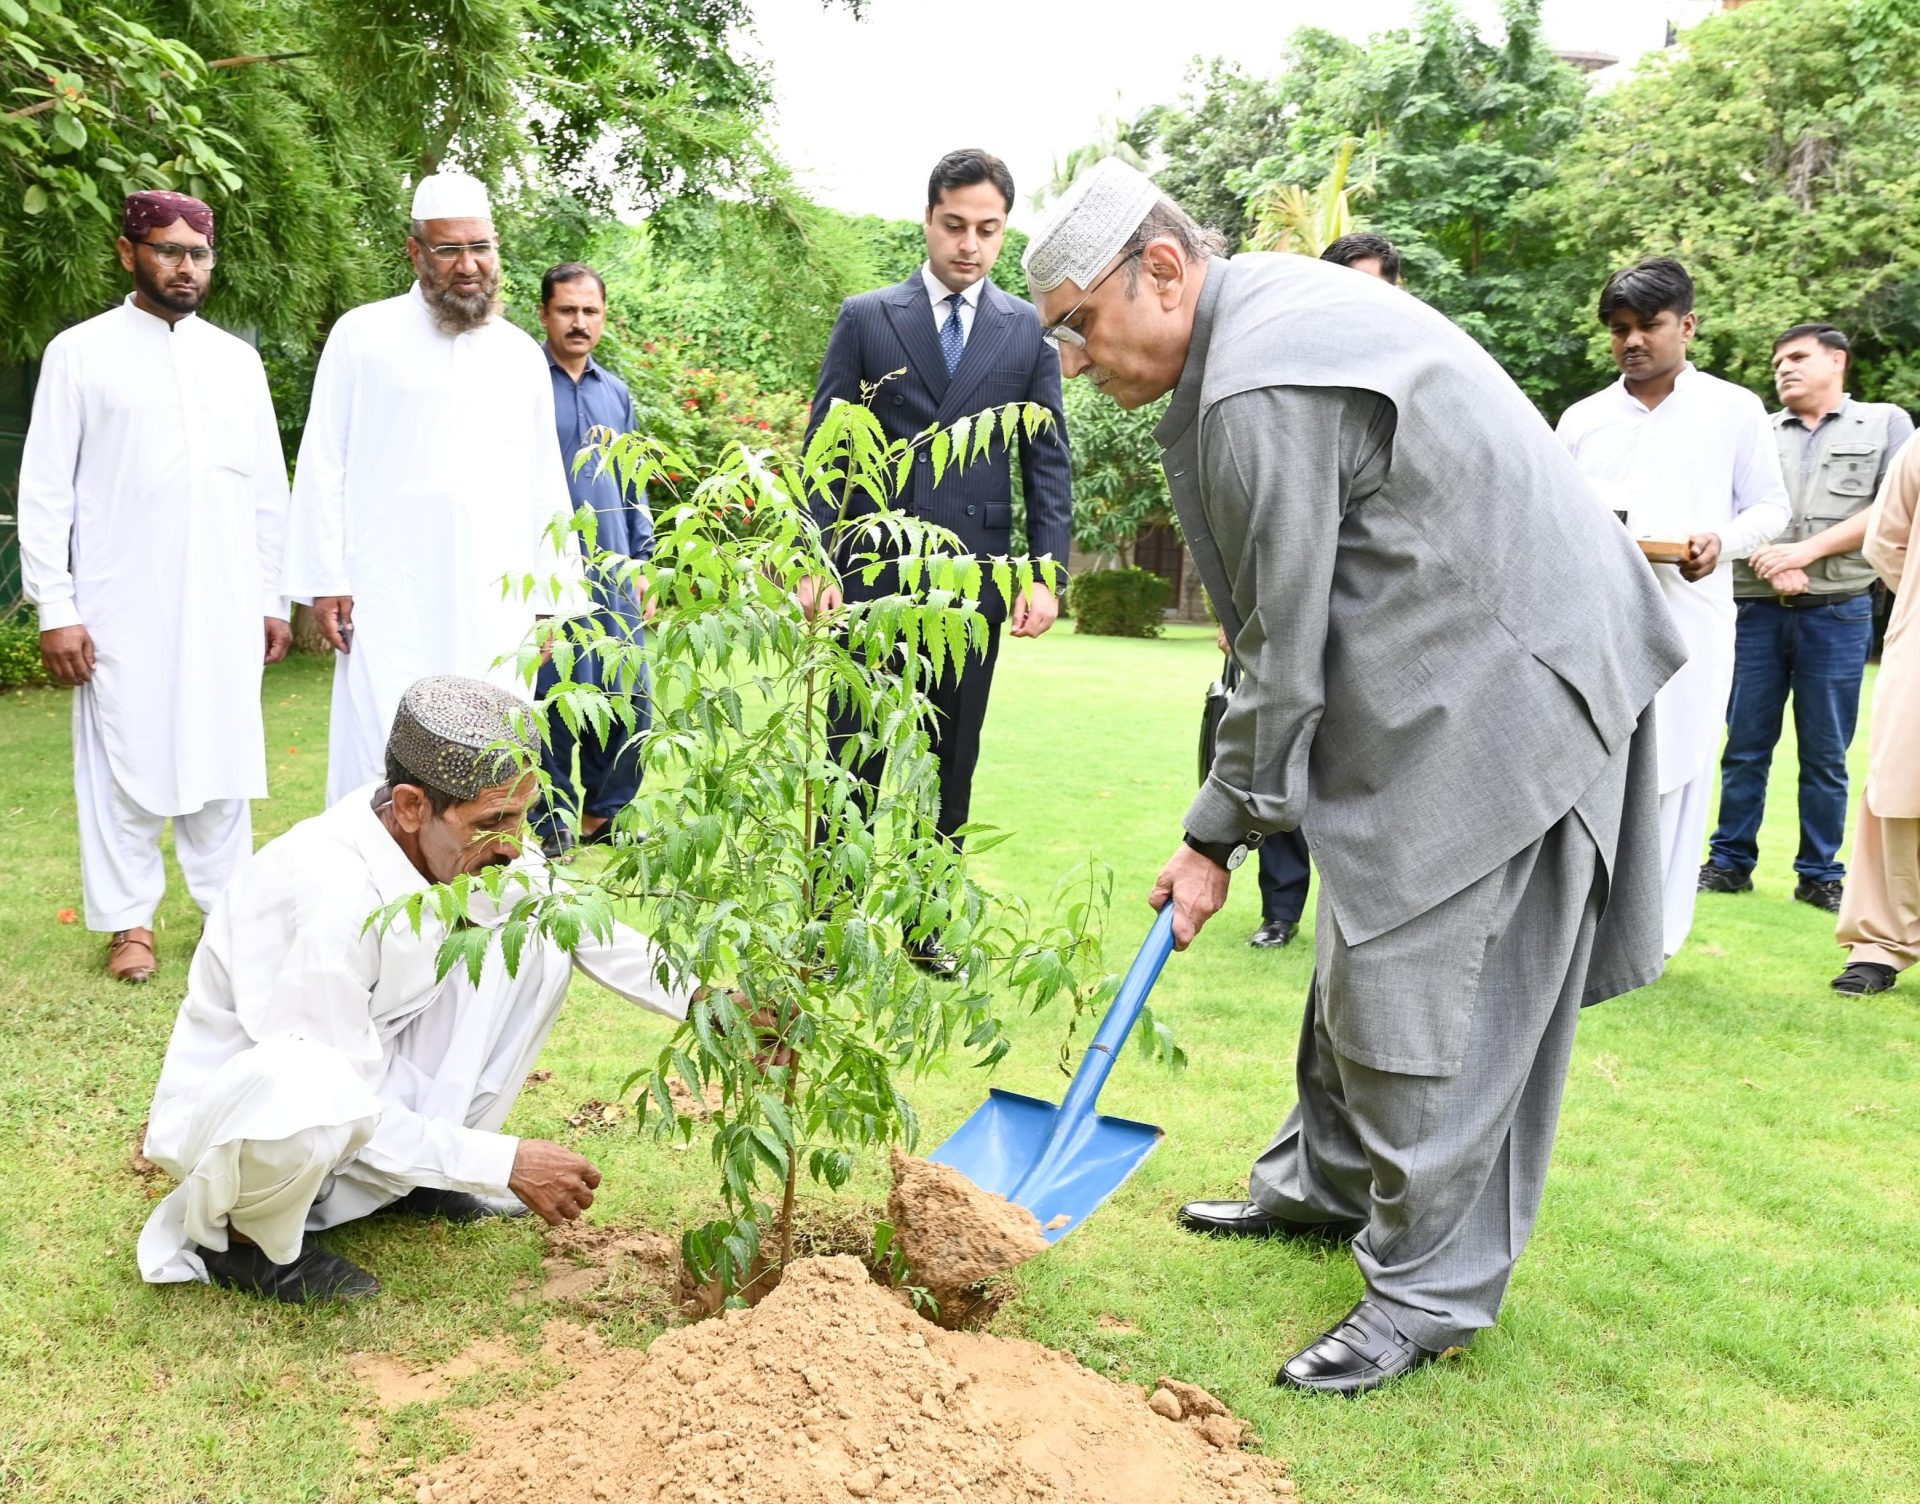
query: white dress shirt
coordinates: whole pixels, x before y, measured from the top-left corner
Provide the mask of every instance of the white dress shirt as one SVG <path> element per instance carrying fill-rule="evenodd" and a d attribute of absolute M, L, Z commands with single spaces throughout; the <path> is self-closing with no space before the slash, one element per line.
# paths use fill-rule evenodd
<path fill-rule="evenodd" d="M 518 672 L 495 661 L 519 649 L 538 615 L 572 614 L 577 598 L 502 592 L 502 580 L 571 578 L 575 562 L 548 547 L 546 528 L 573 513 L 565 463 L 559 451 L 547 357 L 529 336 L 500 317 L 456 336 L 438 328 L 417 284 L 408 293 L 351 310 L 334 325 L 320 359 L 296 471 L 283 586 L 295 598 L 347 595 L 354 598 L 352 651 L 336 657 L 329 746 L 328 801 L 383 775 L 385 741 L 402 693 L 418 678 L 439 673 L 482 677 L 526 693 Z"/>
<path fill-rule="evenodd" d="M 952 306 L 947 300 L 953 293 L 932 272 L 929 263 L 923 262 L 920 274 L 931 303 L 937 333 L 945 326 Z M 987 279 L 982 276 L 961 293 L 960 314 L 963 346 L 969 337 L 982 291 Z"/>
<path fill-rule="evenodd" d="M 1672 565 L 1653 566 L 1674 619 L 1689 643 L 1689 663 L 1658 693 L 1657 712 L 1661 791 L 1675 790 L 1711 764 L 1722 734 L 1732 672 L 1735 631 L 1732 561 L 1746 557 L 1781 533 L 1789 521 L 1790 505 L 1773 432 L 1764 404 L 1746 389 L 1699 371 L 1688 362 L 1667 398 L 1651 410 L 1629 392 L 1623 378 L 1568 408 L 1556 431 L 1607 508 L 1626 513 L 1632 534 L 1677 539 L 1708 531 L 1721 537 L 1720 563 L 1709 578 L 1689 584 Z"/>

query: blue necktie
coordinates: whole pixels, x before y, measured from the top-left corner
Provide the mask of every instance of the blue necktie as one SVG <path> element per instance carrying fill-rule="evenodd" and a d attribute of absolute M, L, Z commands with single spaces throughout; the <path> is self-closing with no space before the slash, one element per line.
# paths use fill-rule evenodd
<path fill-rule="evenodd" d="M 952 293 L 944 300 L 951 305 L 949 314 L 940 331 L 940 339 L 948 376 L 952 377 L 961 361 L 964 350 L 964 332 L 961 320 L 962 293 Z"/>

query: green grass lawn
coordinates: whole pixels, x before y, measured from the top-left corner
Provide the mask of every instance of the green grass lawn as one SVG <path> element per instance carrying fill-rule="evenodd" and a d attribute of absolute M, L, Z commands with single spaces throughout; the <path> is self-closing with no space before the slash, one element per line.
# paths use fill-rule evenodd
<path fill-rule="evenodd" d="M 1691 942 L 1658 985 L 1589 1012 L 1583 1024 L 1539 1230 L 1512 1283 L 1502 1321 L 1464 1356 L 1353 1404 L 1271 1389 L 1275 1365 L 1358 1298 L 1360 1279 L 1344 1254 L 1188 1239 L 1171 1222 L 1180 1200 L 1242 1193 L 1246 1166 L 1291 1104 L 1294 1043 L 1311 964 L 1309 939 L 1276 956 L 1247 949 L 1258 901 L 1250 870 L 1194 950 L 1170 962 L 1154 1001 L 1193 1061 L 1178 1077 L 1128 1055 L 1102 1098 L 1109 1111 L 1162 1124 L 1167 1140 L 1095 1220 L 1023 1271 L 994 1328 L 1068 1349 L 1090 1366 L 1142 1384 L 1168 1373 L 1209 1386 L 1255 1424 L 1268 1450 L 1290 1459 L 1306 1501 L 1920 1500 L 1920 983 L 1871 999 L 1841 999 L 1825 986 L 1841 963 L 1830 917 L 1791 902 L 1792 751 L 1783 747 L 1754 895 L 1704 898 Z M 345 1230 L 334 1244 L 381 1275 L 386 1293 L 364 1306 L 299 1312 L 198 1286 L 144 1287 L 132 1256 L 150 1192 L 129 1165 L 199 927 L 177 875 L 163 915 L 161 978 L 143 991 L 110 985 L 99 972 L 101 940 L 56 917 L 79 900 L 65 694 L 29 691 L 0 700 L 8 898 L 0 917 L 7 1068 L 0 1087 L 0 1499 L 76 1502 L 386 1500 L 408 1463 L 459 1447 L 473 1401 L 553 1382 L 551 1368 L 469 1379 L 446 1399 L 383 1414 L 351 1366 L 365 1352 L 428 1364 L 486 1336 L 536 1354 L 549 1311 L 527 1297 L 543 1252 L 538 1228 L 387 1222 Z M 1004 645 L 974 815 L 1019 833 L 978 863 L 990 885 L 1044 902 L 1056 875 L 1091 854 L 1117 869 L 1116 950 L 1149 922 L 1143 896 L 1175 840 L 1192 787 L 1199 696 L 1218 662 L 1207 633 L 1185 628 L 1152 643 L 1055 636 Z M 606 1172 L 593 1219 L 674 1229 L 711 1211 L 706 1155 L 664 1148 L 628 1127 L 581 1133 L 564 1120 L 583 1101 L 607 1097 L 664 1039 L 668 1026 L 581 983 L 510 1126 L 576 1144 Z M 329 666 L 306 659 L 269 671 L 266 692 L 274 799 L 255 808 L 261 841 L 320 806 Z M 996 1083 L 1057 1098 L 1058 1017 L 1027 1022 Z M 918 1093 L 931 1144 L 984 1096 L 985 1079 L 957 1068 Z M 608 1340 L 644 1343 L 657 1329 L 643 1312 L 602 1318 Z"/>

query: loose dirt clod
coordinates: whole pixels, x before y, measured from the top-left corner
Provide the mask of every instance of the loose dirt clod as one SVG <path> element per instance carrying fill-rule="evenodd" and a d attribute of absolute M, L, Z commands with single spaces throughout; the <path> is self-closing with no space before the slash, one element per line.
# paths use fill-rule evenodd
<path fill-rule="evenodd" d="M 888 1504 L 1266 1504 L 1292 1494 L 1280 1462 L 1210 1445 L 1191 1425 L 1154 1414 L 1140 1389 L 1111 1382 L 1064 1355 L 1027 1342 L 936 1329 L 873 1283 L 856 1258 L 799 1260 L 761 1305 L 666 1333 L 645 1353 L 614 1349 L 586 1358 L 575 1377 L 538 1399 L 495 1406 L 478 1421 L 473 1449 L 404 1480 L 408 1496 L 473 1504 L 593 1504 L 603 1494 L 642 1504 L 844 1504 L 850 1497 Z"/>
<path fill-rule="evenodd" d="M 936 1301 L 941 1325 L 956 1327 L 968 1324 L 980 1309 L 979 1285 L 1048 1249 L 1039 1221 L 1028 1211 L 985 1189 L 950 1167 L 895 1152 L 892 1156 L 893 1183 L 887 1206 L 896 1242 L 910 1270 L 910 1283 L 926 1288 Z"/>

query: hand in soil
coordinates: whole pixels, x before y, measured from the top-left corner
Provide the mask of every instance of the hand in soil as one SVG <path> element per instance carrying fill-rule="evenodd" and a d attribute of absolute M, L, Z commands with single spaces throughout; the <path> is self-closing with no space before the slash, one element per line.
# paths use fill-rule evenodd
<path fill-rule="evenodd" d="M 546 1140 L 521 1139 L 517 1148 L 509 1190 L 548 1224 L 555 1226 L 575 1219 L 594 1202 L 594 1190 L 601 1181 L 600 1173 L 590 1161 L 572 1150 Z"/>

